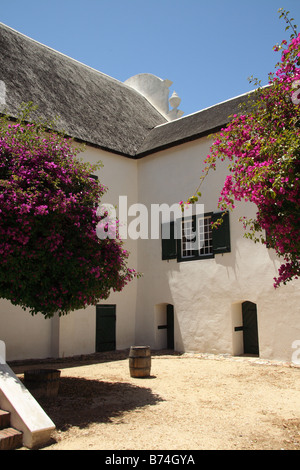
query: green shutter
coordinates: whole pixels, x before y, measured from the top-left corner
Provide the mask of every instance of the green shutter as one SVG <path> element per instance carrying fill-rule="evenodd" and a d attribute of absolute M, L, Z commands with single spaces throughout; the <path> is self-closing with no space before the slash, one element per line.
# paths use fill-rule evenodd
<path fill-rule="evenodd" d="M 175 237 L 174 224 L 174 222 L 169 222 L 167 223 L 163 223 L 161 226 L 162 251 L 162 260 L 175 259 L 177 258 L 177 241 Z"/>
<path fill-rule="evenodd" d="M 212 223 L 216 222 L 218 219 L 222 218 L 222 223 L 215 228 L 212 229 L 212 235 L 213 253 L 216 254 L 222 253 L 226 253 L 231 251 L 230 236 L 229 211 L 225 212 L 216 212 L 212 214 Z"/>

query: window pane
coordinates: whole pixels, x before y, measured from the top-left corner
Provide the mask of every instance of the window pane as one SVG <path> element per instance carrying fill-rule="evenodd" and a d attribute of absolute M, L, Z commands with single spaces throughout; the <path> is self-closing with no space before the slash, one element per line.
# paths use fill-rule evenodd
<path fill-rule="evenodd" d="M 192 220 L 185 220 L 183 221 L 182 222 L 182 245 L 181 243 L 182 250 L 181 254 L 182 258 L 184 258 L 191 257 L 195 255 L 194 248 L 194 244 L 196 240 L 196 237 L 193 231 L 193 224 Z"/>
<path fill-rule="evenodd" d="M 212 237 L 211 218 L 209 215 L 208 217 L 200 218 L 198 220 L 198 231 L 199 255 L 211 254 L 212 252 Z"/>
<path fill-rule="evenodd" d="M 181 252 L 181 258 L 196 258 L 208 255 L 212 255 L 213 251 L 212 242 L 212 232 L 211 223 L 212 221 L 211 216 L 206 216 L 201 218 L 184 220 L 182 222 L 182 229 Z"/>

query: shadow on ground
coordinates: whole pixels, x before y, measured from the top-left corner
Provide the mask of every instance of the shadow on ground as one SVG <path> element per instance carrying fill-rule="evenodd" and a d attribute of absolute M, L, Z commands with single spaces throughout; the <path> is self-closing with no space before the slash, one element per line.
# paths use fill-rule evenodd
<path fill-rule="evenodd" d="M 57 431 L 62 433 L 73 427 L 83 429 L 94 423 L 108 423 L 122 420 L 126 412 L 138 410 L 144 407 L 153 406 L 164 400 L 158 395 L 153 393 L 150 388 L 145 387 L 145 382 L 156 378 L 151 376 L 137 380 L 136 384 L 125 382 L 113 382 L 89 379 L 81 377 L 65 377 L 61 376 L 59 380 L 59 390 L 58 395 L 55 399 L 43 398 L 36 398 L 46 413 L 55 424 Z M 9 365 L 23 382 L 23 371 L 34 369 L 57 369 L 62 370 L 66 368 L 71 369 L 75 367 L 118 361 L 128 361 L 129 349 L 120 351 L 104 352 L 67 358 L 17 361 L 13 361 Z M 162 350 L 158 351 L 151 351 L 151 356 L 178 356 L 182 354 L 171 350 Z M 143 380 L 143 386 L 138 385 L 139 380 Z"/>
<path fill-rule="evenodd" d="M 110 422 L 115 418 L 121 417 L 123 413 L 147 406 L 152 406 L 164 400 L 152 393 L 151 389 L 124 382 L 115 383 L 81 378 L 69 377 L 60 377 L 59 392 L 57 398 L 51 400 L 41 398 L 38 400 L 44 410 L 56 425 L 57 430 L 64 431 L 73 426 L 81 428 L 87 427 L 90 423 L 106 423 Z"/>

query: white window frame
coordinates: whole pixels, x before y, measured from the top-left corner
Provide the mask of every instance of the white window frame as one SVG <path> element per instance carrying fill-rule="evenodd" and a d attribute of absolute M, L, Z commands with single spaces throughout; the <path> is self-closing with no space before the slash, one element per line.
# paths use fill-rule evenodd
<path fill-rule="evenodd" d="M 209 258 L 214 256 L 213 252 L 212 233 L 212 219 L 211 214 L 207 214 L 201 217 L 186 218 L 181 221 L 181 227 L 180 260 L 184 261 L 194 259 Z M 192 227 L 196 227 L 196 233 L 194 237 L 192 236 L 194 232 Z"/>

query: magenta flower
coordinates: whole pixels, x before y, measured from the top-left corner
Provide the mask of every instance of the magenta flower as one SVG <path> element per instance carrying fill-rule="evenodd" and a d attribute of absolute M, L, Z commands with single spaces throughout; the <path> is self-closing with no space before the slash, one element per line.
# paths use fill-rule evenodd
<path fill-rule="evenodd" d="M 0 122 L 0 252 L 1 256 L 0 281 L 0 289 L 1 297 L 8 299 L 14 304 L 27 308 L 33 314 L 40 312 L 46 317 L 50 317 L 56 312 L 63 314 L 94 304 L 108 297 L 111 291 L 120 291 L 138 274 L 127 267 L 128 254 L 118 237 L 101 240 L 97 237 L 96 228 L 101 219 L 96 214 L 95 201 L 99 202 L 107 188 L 90 177 L 99 167 L 83 163 L 76 159 L 79 149 L 74 149 L 72 141 L 51 132 L 46 133 L 33 123 L 27 125 L 23 123 L 9 124 L 4 117 Z"/>
<path fill-rule="evenodd" d="M 275 74 L 270 74 L 269 88 L 258 89 L 255 93 L 251 111 L 247 114 L 234 115 L 230 123 L 218 136 L 211 147 L 211 152 L 205 161 L 204 174 L 215 167 L 216 159 L 228 160 L 230 174 L 226 177 L 218 205 L 223 209 L 234 209 L 234 201 L 246 200 L 254 203 L 257 208 L 256 220 L 243 220 L 244 225 L 249 231 L 247 235 L 255 240 L 258 238 L 269 247 L 274 249 L 283 261 L 274 284 L 277 287 L 300 275 L 300 117 L 300 104 L 290 98 L 295 91 L 293 87 L 300 74 L 300 34 L 292 38 L 288 46 L 286 41 L 281 42 L 288 47 L 282 51 L 281 61 Z"/>

